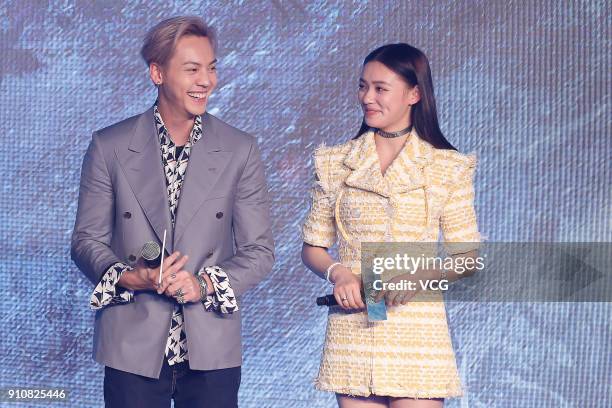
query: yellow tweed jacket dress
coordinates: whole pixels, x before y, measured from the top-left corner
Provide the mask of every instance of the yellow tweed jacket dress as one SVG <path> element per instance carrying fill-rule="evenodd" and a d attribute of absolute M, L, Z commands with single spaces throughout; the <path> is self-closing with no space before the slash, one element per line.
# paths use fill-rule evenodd
<path fill-rule="evenodd" d="M 360 275 L 360 242 L 438 242 L 440 229 L 445 242 L 464 243 L 453 247 L 452 254 L 477 248 L 480 240 L 473 203 L 474 199 L 473 178 L 477 157 L 450 150 L 437 149 L 419 138 L 413 129 L 404 147 L 383 175 L 381 171 L 372 131 L 341 145 L 319 148 L 314 152 L 315 182 L 312 192 L 312 204 L 302 229 L 303 241 L 311 245 L 329 248 L 337 241 L 340 262 Z M 373 395 L 421 398 L 444 398 L 462 396 L 462 391 L 448 328 L 443 299 L 440 292 L 418 292 L 419 301 L 412 301 L 405 305 L 387 307 L 388 321 L 368 322 L 366 312 L 344 312 L 339 307 L 330 308 L 325 343 L 318 376 L 314 383 L 317 389 L 352 395 L 366 396 Z"/>

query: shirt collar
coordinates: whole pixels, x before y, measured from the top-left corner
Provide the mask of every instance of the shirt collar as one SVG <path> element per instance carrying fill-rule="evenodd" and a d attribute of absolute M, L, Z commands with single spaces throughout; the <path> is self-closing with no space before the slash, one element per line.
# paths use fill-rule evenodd
<path fill-rule="evenodd" d="M 158 107 L 156 102 L 153 107 L 153 111 L 157 130 L 160 141 L 162 144 L 166 144 L 171 146 L 175 144 L 173 142 L 171 139 L 168 131 L 159 112 Z M 199 115 L 197 115 L 194 121 L 194 125 L 191 131 L 187 144 L 194 145 L 202 136 L 202 117 Z"/>

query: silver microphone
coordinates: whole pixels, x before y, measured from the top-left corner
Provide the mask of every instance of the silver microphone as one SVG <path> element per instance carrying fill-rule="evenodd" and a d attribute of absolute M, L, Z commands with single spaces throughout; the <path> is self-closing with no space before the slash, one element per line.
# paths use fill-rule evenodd
<path fill-rule="evenodd" d="M 157 267 L 160 265 L 161 255 L 161 249 L 158 243 L 153 241 L 150 241 L 145 243 L 141 251 L 141 255 L 147 267 L 152 269 Z"/>

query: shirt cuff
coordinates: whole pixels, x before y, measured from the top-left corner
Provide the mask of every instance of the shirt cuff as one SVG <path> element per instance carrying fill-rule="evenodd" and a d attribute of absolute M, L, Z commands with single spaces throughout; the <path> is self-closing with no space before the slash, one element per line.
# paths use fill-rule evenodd
<path fill-rule="evenodd" d="M 133 291 L 119 286 L 117 284 L 123 272 L 131 270 L 133 269 L 125 264 L 119 262 L 110 266 L 92 293 L 90 300 L 90 308 L 93 310 L 98 310 L 110 305 L 129 303 L 133 302 Z"/>
<path fill-rule="evenodd" d="M 222 268 L 218 266 L 210 266 L 206 267 L 202 267 L 198 273 L 198 275 L 205 273 L 209 276 L 213 284 L 214 293 L 206 296 L 206 298 L 203 302 L 204 306 L 207 311 L 215 311 L 227 314 L 233 313 L 239 310 L 236 298 L 230 284 L 228 276 Z"/>

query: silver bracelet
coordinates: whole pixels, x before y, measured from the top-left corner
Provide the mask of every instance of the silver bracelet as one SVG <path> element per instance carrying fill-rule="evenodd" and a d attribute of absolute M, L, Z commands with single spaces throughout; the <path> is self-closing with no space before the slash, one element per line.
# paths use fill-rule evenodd
<path fill-rule="evenodd" d="M 203 276 L 198 274 L 197 277 L 200 289 L 200 299 L 203 303 L 207 298 L 207 285 L 206 281 L 203 277 Z"/>
<path fill-rule="evenodd" d="M 327 268 L 326 273 L 326 280 L 331 283 L 333 284 L 334 283 L 330 281 L 329 277 L 332 270 L 335 266 L 341 265 L 341 263 L 339 262 L 334 262 Z"/>

